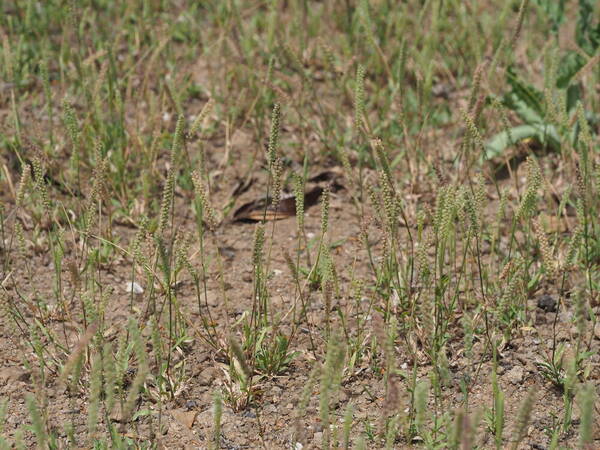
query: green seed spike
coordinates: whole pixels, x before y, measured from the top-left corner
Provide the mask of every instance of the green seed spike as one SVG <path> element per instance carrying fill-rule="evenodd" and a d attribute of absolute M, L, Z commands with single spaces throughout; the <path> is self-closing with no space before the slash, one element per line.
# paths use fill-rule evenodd
<path fill-rule="evenodd" d="M 359 64 L 357 68 L 356 75 L 355 93 L 354 106 L 355 110 L 354 127 L 354 133 L 357 137 L 360 131 L 365 110 L 365 95 L 364 86 L 365 70 L 364 66 Z"/>
<path fill-rule="evenodd" d="M 279 103 L 275 103 L 272 113 L 271 124 L 271 128 L 269 137 L 268 150 L 268 162 L 270 167 L 274 164 L 277 155 L 277 151 L 279 144 L 280 125 L 281 115 L 281 109 Z"/>

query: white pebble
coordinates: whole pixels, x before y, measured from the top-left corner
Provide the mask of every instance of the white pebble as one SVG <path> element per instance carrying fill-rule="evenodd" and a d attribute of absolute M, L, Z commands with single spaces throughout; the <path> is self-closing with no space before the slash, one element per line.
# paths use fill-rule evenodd
<path fill-rule="evenodd" d="M 125 289 L 127 293 L 142 294 L 144 291 L 142 287 L 136 282 L 129 282 L 128 284 L 127 282 Z"/>

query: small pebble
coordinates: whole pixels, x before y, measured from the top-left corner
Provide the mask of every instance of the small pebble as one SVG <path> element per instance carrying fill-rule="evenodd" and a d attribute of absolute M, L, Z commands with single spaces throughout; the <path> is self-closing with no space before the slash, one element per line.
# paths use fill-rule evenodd
<path fill-rule="evenodd" d="M 187 402 L 186 400 L 185 407 L 186 407 L 188 411 L 198 407 L 198 402 L 195 400 L 188 400 Z"/>
<path fill-rule="evenodd" d="M 542 294 L 544 295 L 539 296 L 537 301 L 537 305 L 538 307 L 546 312 L 555 312 L 557 307 L 557 303 L 554 297 L 551 296 L 547 294 Z"/>
<path fill-rule="evenodd" d="M 143 293 L 144 291 L 142 287 L 136 282 L 130 282 L 126 284 L 125 291 L 128 293 L 133 293 L 138 295 Z"/>
<path fill-rule="evenodd" d="M 507 374 L 507 376 L 509 380 L 512 384 L 518 385 L 522 383 L 523 381 L 524 375 L 524 371 L 522 367 L 520 366 L 514 366 Z"/>

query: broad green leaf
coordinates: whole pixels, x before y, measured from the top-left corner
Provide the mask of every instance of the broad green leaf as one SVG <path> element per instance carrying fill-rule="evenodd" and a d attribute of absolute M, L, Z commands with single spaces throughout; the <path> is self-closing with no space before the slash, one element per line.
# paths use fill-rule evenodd
<path fill-rule="evenodd" d="M 535 2 L 546 15 L 551 23 L 551 30 L 553 33 L 557 33 L 561 24 L 563 23 L 565 16 L 564 12 L 564 8 L 566 0 L 535 0 Z"/>
<path fill-rule="evenodd" d="M 578 45 L 588 53 L 588 55 L 592 56 L 600 46 L 600 23 L 592 24 L 592 21 L 595 15 L 594 9 L 597 2 L 597 0 L 579 0 L 579 11 L 575 34 L 575 39 Z"/>
<path fill-rule="evenodd" d="M 550 125 L 539 125 L 534 124 L 530 125 L 522 125 L 511 128 L 510 133 L 504 131 L 493 136 L 485 145 L 485 152 L 483 156 L 483 160 L 488 160 L 499 156 L 510 146 L 525 139 L 533 138 L 539 141 L 542 145 L 546 145 L 553 150 L 558 150 L 560 147 L 560 141 L 558 135 L 554 126 Z"/>
<path fill-rule="evenodd" d="M 581 99 L 582 98 L 581 85 L 579 84 L 573 84 L 567 88 L 567 102 L 566 100 L 567 113 L 573 110 Z"/>
<path fill-rule="evenodd" d="M 557 70 L 557 78 L 556 87 L 563 89 L 567 88 L 572 78 L 586 63 L 585 59 L 577 53 L 573 51 L 569 51 L 561 58 L 559 66 Z"/>
<path fill-rule="evenodd" d="M 543 96 L 541 92 L 531 85 L 527 84 L 520 80 L 513 70 L 510 68 L 507 72 L 507 81 L 511 87 L 511 91 L 504 96 L 504 102 L 507 107 L 515 111 L 523 121 L 530 123 L 534 122 L 541 123 L 544 115 Z"/>

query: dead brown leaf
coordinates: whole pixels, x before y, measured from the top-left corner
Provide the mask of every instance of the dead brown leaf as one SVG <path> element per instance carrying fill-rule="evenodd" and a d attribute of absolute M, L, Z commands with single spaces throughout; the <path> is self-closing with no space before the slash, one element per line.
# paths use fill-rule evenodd
<path fill-rule="evenodd" d="M 283 195 L 277 209 L 272 205 L 272 201 L 270 197 L 253 200 L 242 205 L 234 212 L 233 219 L 234 222 L 251 222 L 280 220 L 294 216 L 296 212 L 296 201 L 295 196 L 291 194 Z M 305 193 L 304 202 L 305 209 L 309 208 L 317 203 L 326 185 L 328 185 L 331 191 L 336 192 L 344 187 L 338 181 L 341 175 L 338 170 L 326 170 L 308 179 L 307 182 L 314 185 L 309 191 Z"/>
<path fill-rule="evenodd" d="M 282 198 L 277 208 L 272 205 L 272 200 L 270 197 L 254 200 L 246 203 L 237 209 L 234 214 L 234 221 L 241 222 L 253 222 L 265 220 L 268 221 L 284 219 L 295 215 L 295 197 L 291 195 Z"/>
<path fill-rule="evenodd" d="M 175 409 L 170 411 L 170 413 L 174 419 L 183 425 L 188 429 L 192 429 L 194 423 L 198 412 L 196 411 L 187 411 L 180 409 Z"/>

